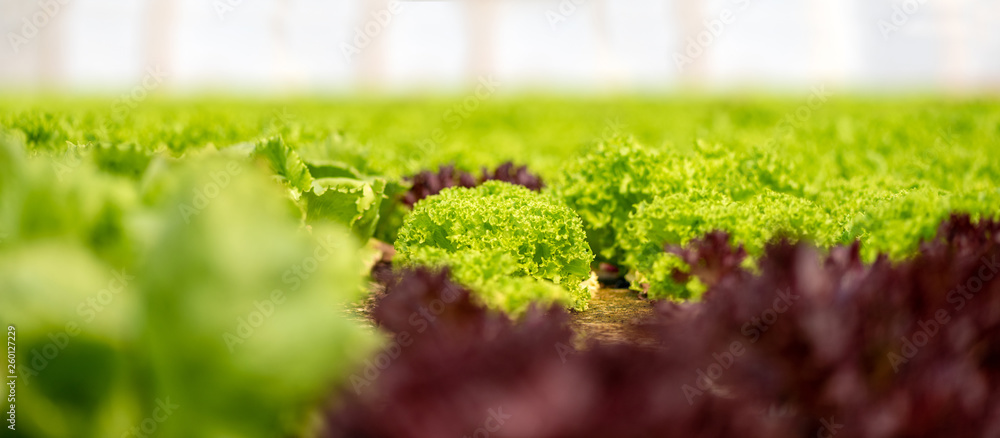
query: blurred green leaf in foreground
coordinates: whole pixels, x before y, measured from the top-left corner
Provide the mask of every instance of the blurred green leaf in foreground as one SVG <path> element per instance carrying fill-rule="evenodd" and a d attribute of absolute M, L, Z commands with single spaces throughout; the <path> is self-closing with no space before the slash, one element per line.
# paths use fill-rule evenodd
<path fill-rule="evenodd" d="M 2 138 L 0 148 L 0 323 L 17 327 L 17 432 L 28 437 L 268 437 L 294 435 L 308 429 L 310 409 L 323 400 L 324 393 L 377 345 L 374 334 L 344 317 L 343 305 L 361 292 L 362 268 L 356 239 L 346 228 L 325 222 L 304 228 L 298 208 L 282 193 L 282 189 L 246 158 L 208 151 L 179 160 L 156 156 L 138 179 L 98 171 L 93 153 L 66 162 L 56 155 L 37 154 L 29 158 L 15 139 Z"/>

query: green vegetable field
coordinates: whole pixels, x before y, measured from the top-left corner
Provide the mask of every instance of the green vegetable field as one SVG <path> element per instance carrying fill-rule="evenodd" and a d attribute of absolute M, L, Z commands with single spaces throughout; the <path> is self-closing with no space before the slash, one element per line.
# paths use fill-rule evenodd
<path fill-rule="evenodd" d="M 17 437 L 421 437 L 472 436 L 478 429 L 509 437 L 806 437 L 836 419 L 839 437 L 995 436 L 1000 433 L 1000 275 L 1000 99 L 925 96 L 882 98 L 835 95 L 822 91 L 807 98 L 777 95 L 612 97 L 500 96 L 474 101 L 464 96 L 270 99 L 154 97 L 127 108 L 99 98 L 7 97 L 0 101 L 0 322 L 8 327 L 8 391 L 17 408 Z M 615 332 L 624 342 L 602 342 L 579 323 L 599 332 Z"/>

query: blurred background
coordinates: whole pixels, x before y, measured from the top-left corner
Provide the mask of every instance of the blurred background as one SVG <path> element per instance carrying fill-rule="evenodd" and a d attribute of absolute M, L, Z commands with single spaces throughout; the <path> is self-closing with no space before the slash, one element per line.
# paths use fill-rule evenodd
<path fill-rule="evenodd" d="M 47 88 L 95 91 L 126 90 L 153 75 L 166 90 L 185 92 L 206 90 L 263 93 L 342 93 L 360 90 L 411 92 L 465 88 L 490 75 L 508 90 L 558 90 L 594 92 L 693 89 L 724 90 L 732 88 L 799 89 L 822 83 L 866 91 L 925 90 L 1000 92 L 1000 0 L 469 0 L 465 1 L 303 0 L 1 0 L 0 13 L 4 42 L 0 47 L 0 88 L 17 91 Z"/>

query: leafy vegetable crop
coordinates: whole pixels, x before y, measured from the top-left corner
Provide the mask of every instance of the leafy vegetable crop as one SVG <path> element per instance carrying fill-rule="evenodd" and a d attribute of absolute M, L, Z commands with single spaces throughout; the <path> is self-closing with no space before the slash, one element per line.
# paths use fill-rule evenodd
<path fill-rule="evenodd" d="M 39 437 L 124 436 L 168 403 L 180 406 L 157 428 L 155 436 L 309 436 L 394 437 L 483 436 L 537 437 L 759 436 L 774 437 L 839 436 L 863 437 L 996 436 L 998 429 L 997 219 L 1000 214 L 1000 105 L 994 98 L 832 98 L 793 125 L 786 123 L 803 103 L 793 98 L 643 96 L 606 98 L 518 97 L 484 100 L 456 126 L 443 120 L 456 100 L 419 98 L 298 100 L 162 99 L 152 96 L 122 114 L 100 98 L 0 99 L 0 320 L 17 327 L 18 432 Z M 629 317 L 610 312 L 605 297 L 632 299 L 623 292 L 605 290 L 587 308 L 592 263 L 611 263 L 656 301 L 655 319 L 627 327 L 658 345 L 586 343 L 572 335 L 599 316 L 625 325 Z M 378 340 L 364 319 L 363 287 L 375 301 L 374 319 L 395 338 Z M 389 292 L 363 281 L 371 248 L 384 249 L 373 275 Z M 388 268 L 393 251 L 375 237 L 398 248 L 395 271 Z M 330 387 L 344 388 L 325 404 Z"/>
<path fill-rule="evenodd" d="M 502 181 L 528 188 L 534 191 L 540 191 L 543 186 L 541 178 L 528 171 L 527 166 L 516 166 L 511 162 L 507 162 L 498 166 L 493 172 L 489 172 L 484 166 L 482 174 L 477 180 L 471 173 L 455 169 L 453 165 L 440 166 L 437 172 L 423 171 L 406 178 L 411 183 L 411 187 L 403 197 L 402 202 L 411 208 L 419 201 L 429 196 L 437 194 L 443 189 L 457 186 L 464 187 L 473 187 L 486 181 Z"/>
<path fill-rule="evenodd" d="M 344 389 L 328 411 L 323 432 L 329 437 L 413 437 L 472 434 L 492 416 L 491 436 L 545 437 L 752 436 L 785 438 L 839 435 L 866 438 L 890 436 L 987 436 L 999 430 L 1000 381 L 997 304 L 1000 300 L 1000 222 L 973 223 L 968 216 L 953 218 L 941 226 L 937 238 L 924 244 L 915 258 L 897 265 L 883 257 L 871 264 L 863 264 L 858 246 L 836 247 L 827 255 L 808 245 L 777 242 L 765 246 L 757 274 L 738 268 L 739 250 L 727 249 L 723 235 L 708 236 L 688 255 L 703 261 L 696 274 L 712 285 L 700 303 L 661 302 L 647 327 L 659 341 L 659 348 L 595 344 L 576 350 L 563 310 L 532 308 L 519 322 L 487 311 L 469 301 L 469 292 L 447 281 L 447 274 L 421 270 L 400 272 L 373 314 L 382 327 L 408 343 L 391 366 L 366 385 Z M 415 329 L 409 317 L 437 302 L 446 302 L 436 318 Z"/>
<path fill-rule="evenodd" d="M 696 284 L 678 284 L 670 273 L 675 270 L 685 270 L 683 261 L 663 249 L 664 245 L 684 245 L 692 239 L 714 230 L 724 230 L 754 258 L 761 254 L 765 244 L 779 237 L 808 240 L 824 247 L 861 240 L 868 261 L 883 251 L 898 259 L 911 255 L 920 241 L 931 238 L 937 224 L 953 211 L 991 216 L 1000 211 L 1000 191 L 957 187 L 949 191 L 918 182 L 907 185 L 891 178 L 872 178 L 847 181 L 837 179 L 800 182 L 793 165 L 768 150 L 724 151 L 701 144 L 693 151 L 661 153 L 628 140 L 616 139 L 600 146 L 565 171 L 553 190 L 582 216 L 592 249 L 605 260 L 631 269 L 635 285 L 645 285 L 652 297 L 694 298 L 704 289 Z"/>
<path fill-rule="evenodd" d="M 357 236 L 365 240 L 373 236 L 380 218 L 381 206 L 387 184 L 383 178 L 365 178 L 356 170 L 345 164 L 334 162 L 317 160 L 310 163 L 305 162 L 278 137 L 264 140 L 258 143 L 254 149 L 254 155 L 262 158 L 276 175 L 289 189 L 291 197 L 300 203 L 309 222 L 328 221 L 349 226 Z M 316 172 L 317 178 L 313 177 L 312 172 Z"/>
<path fill-rule="evenodd" d="M 535 191 L 540 191 L 542 187 L 541 179 L 527 170 L 527 166 L 515 166 L 511 161 L 499 165 L 492 173 L 483 167 L 481 176 L 477 179 L 471 173 L 456 169 L 454 165 L 441 165 L 436 172 L 426 170 L 404 178 L 404 184 L 396 184 L 395 190 L 391 187 L 386 193 L 389 202 L 384 202 L 378 227 L 375 233 L 375 237 L 387 242 L 395 242 L 399 228 L 402 224 L 403 219 L 417 202 L 429 196 L 435 195 L 444 189 L 457 186 L 470 188 L 491 180 L 503 181 L 523 186 Z"/>
<path fill-rule="evenodd" d="M 421 264 L 451 267 L 457 279 L 480 293 L 479 298 L 489 306 L 513 313 L 522 313 L 532 301 L 558 302 L 577 310 L 585 310 L 591 293 L 584 283 L 590 276 L 589 266 L 593 256 L 587 245 L 579 217 L 555 199 L 506 182 L 490 181 L 476 188 L 451 188 L 417 203 L 400 230 L 396 243 L 400 263 L 406 265 Z"/>
<path fill-rule="evenodd" d="M 245 157 L 209 152 L 179 160 L 155 158 L 139 184 L 127 176 L 99 172 L 101 153 L 83 152 L 64 175 L 49 157 L 25 157 L 22 149 L 7 139 L 0 139 L 0 231 L 0 318 L 17 328 L 17 430 L 29 436 L 62 437 L 122 436 L 158 411 L 157 437 L 258 436 L 294 435 L 305 429 L 312 402 L 378 344 L 372 333 L 336 313 L 361 293 L 362 270 L 356 241 L 345 228 L 334 224 L 317 225 L 308 233 L 301 227 L 297 207 Z"/>
<path fill-rule="evenodd" d="M 631 212 L 635 206 L 654 197 L 669 187 L 670 175 L 665 171 L 666 161 L 659 154 L 636 145 L 613 146 L 602 143 L 597 146 L 596 150 L 568 166 L 561 176 L 553 193 L 562 199 L 581 216 L 591 247 L 598 256 L 598 260 L 619 263 L 622 256 L 617 241 Z"/>

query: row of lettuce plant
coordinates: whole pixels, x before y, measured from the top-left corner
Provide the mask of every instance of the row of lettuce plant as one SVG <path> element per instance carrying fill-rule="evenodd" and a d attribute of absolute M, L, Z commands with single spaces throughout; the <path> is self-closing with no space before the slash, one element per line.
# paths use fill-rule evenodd
<path fill-rule="evenodd" d="M 848 436 L 861 438 L 894 437 L 992 436 L 1000 430 L 1000 222 L 955 216 L 942 224 L 935 238 L 922 244 L 912 258 L 894 263 L 885 254 L 866 264 L 858 244 L 822 250 L 805 243 L 782 240 L 766 244 L 753 271 L 742 267 L 743 251 L 730 245 L 726 233 L 711 233 L 677 253 L 694 264 L 691 272 L 709 285 L 700 302 L 659 301 L 654 317 L 641 326 L 657 341 L 655 346 L 592 343 L 580 349 L 567 325 L 568 315 L 561 307 L 533 306 L 518 320 L 478 305 L 468 290 L 449 281 L 449 272 L 420 269 L 399 271 L 374 311 L 374 318 L 393 339 L 332 396 L 320 433 L 329 437 L 415 437 L 458 436 L 560 437 L 739 436 L 780 437 Z"/>
<path fill-rule="evenodd" d="M 946 190 L 918 180 L 902 181 L 891 177 L 841 178 L 818 178 L 803 186 L 794 164 L 771 152 L 740 153 L 703 146 L 696 154 L 649 149 L 627 138 L 603 143 L 568 166 L 553 185 L 552 193 L 580 215 L 597 262 L 606 262 L 628 268 L 635 285 L 641 285 L 654 298 L 696 299 L 706 288 L 696 280 L 681 284 L 671 279 L 670 272 L 687 266 L 677 255 L 663 250 L 665 246 L 682 245 L 713 230 L 724 230 L 752 256 L 746 262 L 753 265 L 767 243 L 779 237 L 808 240 L 824 248 L 861 240 L 864 259 L 871 261 L 881 252 L 897 260 L 913 255 L 920 242 L 932 238 L 936 225 L 954 211 L 972 214 L 975 219 L 995 216 L 1000 210 L 1000 187 L 981 182 Z"/>
<path fill-rule="evenodd" d="M 751 265 L 759 256 L 764 243 L 779 235 L 808 239 L 823 247 L 860 239 L 866 261 L 884 250 L 897 260 L 911 255 L 920 241 L 931 237 L 937 222 L 953 211 L 990 215 L 1000 211 L 999 166 L 988 158 L 1000 115 L 989 102 L 940 102 L 932 106 L 899 102 L 877 103 L 849 99 L 832 103 L 792 130 L 775 132 L 773 125 L 784 109 L 780 102 L 752 101 L 724 105 L 711 101 L 643 102 L 624 100 L 601 103 L 520 99 L 490 102 L 441 143 L 419 141 L 438 122 L 433 101 L 421 105 L 361 102 L 291 102 L 278 112 L 275 105 L 259 102 L 174 102 L 153 100 L 118 118 L 96 101 L 43 102 L 36 107 L 4 102 L 0 128 L 20 137 L 30 152 L 74 156 L 84 149 L 102 171 L 138 179 L 157 156 L 179 157 L 236 143 L 233 148 L 269 161 L 308 221 L 333 220 L 348 224 L 359 237 L 373 236 L 392 243 L 412 203 L 449 185 L 474 186 L 485 180 L 460 171 L 516 157 L 547 179 L 549 191 L 580 216 L 597 262 L 611 262 L 631 271 L 634 285 L 646 285 L 653 297 L 696 298 L 705 285 L 669 281 L 667 273 L 684 264 L 663 250 L 663 244 L 682 245 L 712 229 L 724 229 L 747 248 Z M 403 176 L 448 161 L 457 163 L 452 176 L 429 172 L 404 181 Z M 613 109 L 622 123 L 600 123 L 607 115 L 593 110 L 603 105 Z M 507 180 L 532 188 L 541 184 L 506 170 Z M 591 148 L 587 140 L 600 136 L 606 145 Z M 641 142 L 620 138 L 625 132 L 634 133 Z M 276 135 L 263 142 L 253 140 L 262 135 Z"/>

